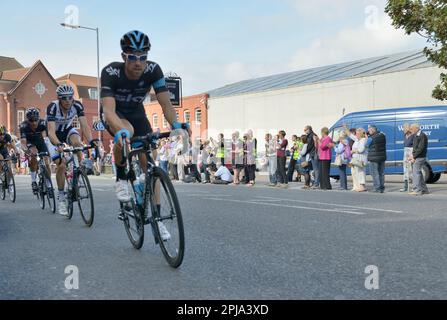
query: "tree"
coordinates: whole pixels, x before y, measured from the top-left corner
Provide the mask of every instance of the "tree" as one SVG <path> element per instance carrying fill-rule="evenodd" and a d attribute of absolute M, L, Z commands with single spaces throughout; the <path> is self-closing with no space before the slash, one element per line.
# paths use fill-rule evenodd
<path fill-rule="evenodd" d="M 443 69 L 447 69 L 447 0 L 388 0 L 385 12 L 392 18 L 394 27 L 404 29 L 407 34 L 417 33 L 427 39 L 427 43 L 431 46 L 423 49 L 428 59 Z M 437 85 L 433 92 L 433 98 L 443 101 L 447 100 L 447 74 L 441 73 L 440 79 L 442 84 Z"/>

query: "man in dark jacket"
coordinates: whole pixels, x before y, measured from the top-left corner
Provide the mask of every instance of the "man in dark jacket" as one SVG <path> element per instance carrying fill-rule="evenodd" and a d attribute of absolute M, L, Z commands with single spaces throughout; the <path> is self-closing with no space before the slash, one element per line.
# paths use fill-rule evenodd
<path fill-rule="evenodd" d="M 386 135 L 379 131 L 375 125 L 370 125 L 368 128 L 369 137 L 367 145 L 369 149 L 368 152 L 368 160 L 370 164 L 370 173 L 373 179 L 374 185 L 374 193 L 384 193 L 385 189 L 385 166 L 387 158 L 386 149 Z"/>
<path fill-rule="evenodd" d="M 429 191 L 426 185 L 424 178 L 422 174 L 422 167 L 426 165 L 428 145 L 428 138 L 426 134 L 421 130 L 419 124 L 414 124 L 411 126 L 411 130 L 414 136 L 413 151 L 413 155 L 411 161 L 413 164 L 413 191 L 410 195 L 421 196 L 425 194 L 429 194 Z"/>
<path fill-rule="evenodd" d="M 317 146 L 315 144 L 315 140 L 316 136 L 314 132 L 313 131 L 312 126 L 309 125 L 304 128 L 304 131 L 307 136 L 307 151 L 303 158 L 306 158 L 307 155 L 310 155 L 310 159 L 312 164 L 312 166 L 314 173 L 314 178 L 313 189 L 318 189 L 320 185 L 319 163 Z"/>

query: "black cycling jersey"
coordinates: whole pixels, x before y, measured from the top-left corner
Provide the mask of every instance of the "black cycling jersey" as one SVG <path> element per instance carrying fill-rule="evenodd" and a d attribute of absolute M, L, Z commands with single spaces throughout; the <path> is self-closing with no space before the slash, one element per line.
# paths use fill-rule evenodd
<path fill-rule="evenodd" d="M 110 64 L 103 69 L 101 77 L 101 98 L 110 97 L 115 98 L 116 104 L 116 110 L 122 114 L 126 115 L 137 112 L 144 112 L 144 108 L 143 103 L 152 86 L 157 94 L 163 92 L 167 91 L 165 79 L 162 70 L 158 64 L 154 62 L 148 61 L 144 72 L 139 80 L 130 80 L 126 77 L 124 69 L 124 63 L 115 62 Z"/>
<path fill-rule="evenodd" d="M 2 149 L 6 147 L 9 143 L 12 143 L 12 138 L 10 134 L 6 134 L 2 136 L 4 137 L 0 139 L 0 149 Z"/>
<path fill-rule="evenodd" d="M 58 100 L 53 102 L 48 106 L 47 111 L 47 122 L 55 122 L 56 126 L 56 133 L 59 132 L 61 133 L 69 131 L 72 127 L 71 126 L 75 117 L 85 117 L 84 108 L 80 101 L 74 101 L 72 107 L 68 111 L 66 115 L 62 112 L 62 108 Z"/>
<path fill-rule="evenodd" d="M 20 129 L 20 138 L 22 139 L 26 139 L 28 143 L 32 143 L 36 141 L 39 141 L 43 139 L 42 132 L 48 133 L 46 120 L 40 119 L 37 126 L 36 130 L 32 129 L 29 122 L 25 121 L 21 124 Z"/>

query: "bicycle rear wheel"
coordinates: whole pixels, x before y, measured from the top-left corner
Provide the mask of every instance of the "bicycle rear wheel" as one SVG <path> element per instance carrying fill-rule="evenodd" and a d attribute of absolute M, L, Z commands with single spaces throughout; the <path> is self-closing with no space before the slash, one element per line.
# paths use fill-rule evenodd
<path fill-rule="evenodd" d="M 92 227 L 94 220 L 94 204 L 93 195 L 91 187 L 89 180 L 87 176 L 84 172 L 80 171 L 78 178 L 78 185 L 76 189 L 77 195 L 76 193 L 77 198 L 78 206 L 83 220 L 87 227 Z"/>
<path fill-rule="evenodd" d="M 12 176 L 9 178 L 8 191 L 11 203 L 15 203 L 16 199 L 16 188 L 15 183 L 14 176 Z"/>
<path fill-rule="evenodd" d="M 182 216 L 180 207 L 176 193 L 171 181 L 166 173 L 160 167 L 155 167 L 153 173 L 152 191 L 152 196 L 150 200 L 150 207 L 152 211 L 152 225 L 156 233 L 156 237 L 158 238 L 160 247 L 169 265 L 174 268 L 179 268 L 183 261 L 185 248 L 184 230 Z M 170 235 L 170 238 L 163 240 L 161 236 L 159 222 L 164 224 Z M 160 201 L 156 201 L 156 191 L 158 188 L 159 192 Z M 157 202 L 160 204 L 160 212 L 158 212 L 157 206 Z"/>
<path fill-rule="evenodd" d="M 123 216 L 123 221 L 126 232 L 131 243 L 135 249 L 139 250 L 143 247 L 144 241 L 144 223 L 142 213 L 133 200 L 130 202 L 125 204 L 121 203 L 121 212 Z"/>

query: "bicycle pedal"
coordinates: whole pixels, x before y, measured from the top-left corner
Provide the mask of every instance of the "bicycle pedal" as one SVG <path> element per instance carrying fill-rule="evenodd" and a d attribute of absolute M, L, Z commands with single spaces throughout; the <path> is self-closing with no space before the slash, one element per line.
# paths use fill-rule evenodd
<path fill-rule="evenodd" d="M 122 213 L 118 215 L 118 220 L 123 221 L 125 220 L 124 213 L 123 215 Z"/>

